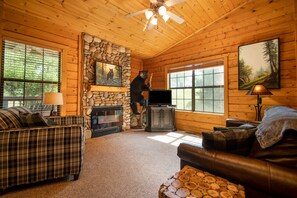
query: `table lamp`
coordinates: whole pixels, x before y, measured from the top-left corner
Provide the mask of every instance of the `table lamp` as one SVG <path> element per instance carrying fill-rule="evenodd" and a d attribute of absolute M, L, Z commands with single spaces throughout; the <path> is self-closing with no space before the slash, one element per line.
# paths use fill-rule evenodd
<path fill-rule="evenodd" d="M 52 92 L 45 92 L 43 98 L 43 104 L 50 105 L 52 105 L 52 109 L 50 113 L 50 116 L 57 115 L 57 111 L 55 107 L 55 105 L 63 105 L 63 97 L 62 93 Z"/>
<path fill-rule="evenodd" d="M 263 99 L 259 96 L 261 95 L 272 95 L 272 94 L 264 85 L 256 84 L 252 86 L 250 90 L 245 94 L 248 95 L 257 95 L 257 105 L 253 105 L 255 106 L 256 114 L 256 119 L 257 121 L 261 121 L 262 117 L 261 119 L 262 100 Z"/>

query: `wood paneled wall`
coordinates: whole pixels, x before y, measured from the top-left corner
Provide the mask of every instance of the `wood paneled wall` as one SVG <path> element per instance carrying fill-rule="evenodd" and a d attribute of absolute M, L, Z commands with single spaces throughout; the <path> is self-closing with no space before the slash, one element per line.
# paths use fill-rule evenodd
<path fill-rule="evenodd" d="M 81 82 L 82 68 L 81 63 L 82 59 L 81 40 L 81 33 L 70 29 L 66 29 L 63 27 L 57 25 L 18 11 L 3 7 L 3 2 L 1 1 L 1 7 L 0 11 L 1 21 L 0 29 L 1 37 L 0 35 L 1 40 L 4 38 L 10 38 L 46 47 L 57 49 L 62 51 L 62 91 L 64 98 L 64 104 L 62 107 L 62 115 L 77 115 L 81 114 Z M 137 58 L 131 58 L 131 81 L 137 76 L 139 71 L 143 69 L 143 64 L 141 59 Z"/>
<path fill-rule="evenodd" d="M 131 73 L 130 82 L 132 82 L 132 81 L 139 73 L 139 71 L 143 70 L 143 63 L 142 59 L 137 58 L 133 57 L 131 57 Z"/>
<path fill-rule="evenodd" d="M 198 63 L 203 59 L 220 55 L 224 55 L 228 56 L 226 64 L 228 68 L 228 111 L 224 116 L 200 113 L 177 111 L 176 120 L 178 129 L 195 132 L 211 130 L 213 126 L 219 125 L 224 126 L 225 117 L 254 120 L 255 118 L 255 112 L 256 96 L 245 96 L 247 91 L 242 90 L 238 90 L 238 46 L 274 38 L 280 38 L 280 45 L 281 89 L 275 90 L 271 90 L 274 96 L 268 96 L 263 98 L 263 110 L 268 107 L 274 105 L 285 105 L 297 108 L 297 98 L 296 41 L 297 34 L 296 31 L 296 1 L 292 0 L 274 0 L 274 1 L 260 0 L 250 1 L 250 2 L 240 9 L 234 12 L 201 31 L 155 58 L 144 60 L 144 69 L 154 73 L 153 85 L 157 88 L 167 88 L 166 72 L 169 67 L 194 63 Z"/>
<path fill-rule="evenodd" d="M 14 10 L 9 9 L 4 7 L 1 11 L 1 24 L 0 28 L 1 34 L 1 40 L 7 38 L 14 39 L 32 44 L 55 49 L 62 51 L 62 84 L 61 88 L 64 98 L 64 104 L 62 107 L 62 115 L 76 115 L 80 114 L 81 94 L 80 92 L 81 88 L 81 70 L 79 62 L 81 57 L 79 53 L 79 43 L 80 33 L 69 30 L 42 20 Z"/>

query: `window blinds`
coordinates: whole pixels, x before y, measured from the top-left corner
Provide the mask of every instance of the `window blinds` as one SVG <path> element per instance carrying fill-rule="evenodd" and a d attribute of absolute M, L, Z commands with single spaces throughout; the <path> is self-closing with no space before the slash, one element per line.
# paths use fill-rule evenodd
<path fill-rule="evenodd" d="M 15 100 L 17 105 L 31 106 L 34 103 L 41 103 L 42 101 L 43 92 L 58 92 L 60 88 L 60 73 L 61 55 L 59 51 L 44 48 L 25 44 L 9 40 L 3 40 L 2 56 L 1 79 L 1 88 L 0 92 L 1 100 L 1 108 L 6 107 L 15 106 Z M 34 101 L 33 103 L 29 101 Z"/>

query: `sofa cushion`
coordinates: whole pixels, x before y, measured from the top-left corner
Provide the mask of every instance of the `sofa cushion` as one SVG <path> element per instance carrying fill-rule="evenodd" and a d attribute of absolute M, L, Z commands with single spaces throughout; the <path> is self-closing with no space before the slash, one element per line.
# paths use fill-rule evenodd
<path fill-rule="evenodd" d="M 47 124 L 47 120 L 44 117 L 39 114 L 41 113 L 26 113 L 20 112 L 19 114 L 21 121 L 23 127 L 28 127 L 45 126 L 50 126 Z"/>
<path fill-rule="evenodd" d="M 248 155 L 250 150 L 251 146 L 255 139 L 255 135 L 256 128 L 234 128 L 230 127 L 232 128 L 228 128 L 228 131 L 203 132 L 202 133 L 202 144 L 204 148 L 209 149 L 213 149 L 218 150 L 227 151 L 231 153 L 243 155 Z"/>
<path fill-rule="evenodd" d="M 32 112 L 28 109 L 24 107 L 12 107 L 10 108 L 4 109 L 0 109 L 0 129 L 3 130 L 13 128 L 18 128 L 22 127 L 21 121 L 19 117 L 19 112 L 29 113 Z"/>
<path fill-rule="evenodd" d="M 265 149 L 261 148 L 261 147 L 258 141 L 255 141 L 254 145 L 253 145 L 250 153 L 250 157 L 258 158 L 262 160 L 268 161 L 282 166 L 292 167 L 296 169 L 297 167 L 297 131 L 293 130 L 287 130 L 284 134 L 284 135 L 281 141 L 280 141 L 274 145 Z"/>
<path fill-rule="evenodd" d="M 213 130 L 216 131 L 227 132 L 231 130 L 229 129 L 248 129 L 255 128 L 257 127 L 253 125 L 246 123 L 248 124 L 243 124 L 239 126 L 235 127 L 213 127 Z"/>

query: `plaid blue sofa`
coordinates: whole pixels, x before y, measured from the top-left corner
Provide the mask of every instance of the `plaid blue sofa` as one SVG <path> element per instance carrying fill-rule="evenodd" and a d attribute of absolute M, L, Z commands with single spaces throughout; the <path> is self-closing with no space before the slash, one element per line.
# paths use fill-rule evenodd
<path fill-rule="evenodd" d="M 28 184 L 51 179 L 69 176 L 74 176 L 75 180 L 79 178 L 83 163 L 84 143 L 85 139 L 84 134 L 84 116 L 61 116 L 49 117 L 52 123 L 57 123 L 53 126 L 36 126 L 24 127 L 19 114 L 31 114 L 30 110 L 23 107 L 14 107 L 6 109 L 0 109 L 0 189 L 2 190 L 17 185 Z"/>

